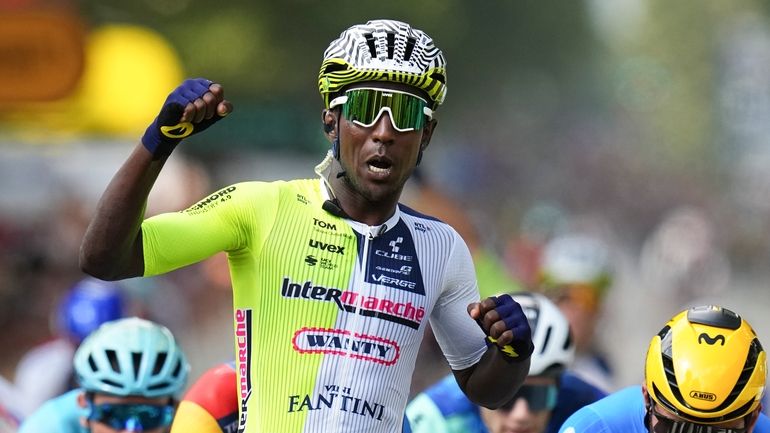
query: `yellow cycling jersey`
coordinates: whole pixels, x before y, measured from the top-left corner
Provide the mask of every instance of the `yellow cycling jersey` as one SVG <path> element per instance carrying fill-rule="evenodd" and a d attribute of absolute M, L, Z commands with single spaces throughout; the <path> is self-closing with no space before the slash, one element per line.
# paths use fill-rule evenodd
<path fill-rule="evenodd" d="M 233 286 L 235 350 L 239 405 L 238 431 L 251 433 L 348 432 L 400 432 L 418 349 L 428 320 L 452 369 L 460 370 L 474 365 L 485 351 L 484 334 L 468 315 L 467 304 L 478 301 L 476 280 L 467 246 L 450 226 L 400 205 L 392 217 L 380 226 L 369 226 L 328 213 L 321 206 L 328 196 L 320 178 L 285 182 L 245 182 L 226 187 L 183 211 L 151 217 L 142 224 L 145 275 L 156 275 L 196 262 L 223 250 L 227 253 Z"/>

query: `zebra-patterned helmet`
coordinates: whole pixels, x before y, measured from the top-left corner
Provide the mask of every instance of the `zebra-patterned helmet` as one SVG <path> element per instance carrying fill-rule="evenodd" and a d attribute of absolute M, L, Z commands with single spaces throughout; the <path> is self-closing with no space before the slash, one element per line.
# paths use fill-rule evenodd
<path fill-rule="evenodd" d="M 332 42 L 325 52 L 319 75 L 319 89 L 327 109 L 333 95 L 352 83 L 367 81 L 382 81 L 402 83 L 415 87 L 427 93 L 433 103 L 433 110 L 443 102 L 446 92 L 446 64 L 442 51 L 435 46 L 432 39 L 425 33 L 403 22 L 383 19 L 370 21 L 365 24 L 353 26 L 341 33 L 340 37 Z"/>

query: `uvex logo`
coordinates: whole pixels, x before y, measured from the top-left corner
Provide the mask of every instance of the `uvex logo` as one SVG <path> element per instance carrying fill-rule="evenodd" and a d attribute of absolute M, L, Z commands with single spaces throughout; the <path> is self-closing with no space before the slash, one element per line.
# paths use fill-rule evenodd
<path fill-rule="evenodd" d="M 716 342 L 720 342 L 723 347 L 725 343 L 725 338 L 724 336 L 720 334 L 713 338 L 711 338 L 708 334 L 704 333 L 701 333 L 698 337 L 698 343 L 701 344 L 701 340 L 705 341 L 706 343 L 710 345 L 714 345 Z"/>
<path fill-rule="evenodd" d="M 716 395 L 712 393 L 708 392 L 696 391 L 694 390 L 689 393 L 689 397 L 701 400 L 710 401 L 715 401 L 716 399 Z"/>
<path fill-rule="evenodd" d="M 323 242 L 314 240 L 315 239 L 309 239 L 309 247 L 316 248 L 321 250 L 344 255 L 344 251 L 345 247 L 331 244 L 327 244 Z"/>

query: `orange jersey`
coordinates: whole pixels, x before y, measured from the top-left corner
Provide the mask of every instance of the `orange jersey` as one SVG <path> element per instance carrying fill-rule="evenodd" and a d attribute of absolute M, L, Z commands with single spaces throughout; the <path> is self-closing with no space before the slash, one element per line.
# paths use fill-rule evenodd
<path fill-rule="evenodd" d="M 237 378 L 233 362 L 215 366 L 204 373 L 192 386 L 184 397 L 177 410 L 171 429 L 171 433 L 235 433 L 237 424 L 238 412 Z"/>

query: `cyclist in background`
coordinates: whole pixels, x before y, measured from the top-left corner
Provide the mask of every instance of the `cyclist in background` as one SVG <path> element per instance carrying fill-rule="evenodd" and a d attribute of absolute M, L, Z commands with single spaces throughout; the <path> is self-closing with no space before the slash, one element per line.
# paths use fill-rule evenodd
<path fill-rule="evenodd" d="M 171 433 L 233 433 L 237 431 L 238 411 L 237 376 L 234 362 L 229 362 L 216 365 L 208 370 L 192 384 L 180 403 L 171 427 Z"/>
<path fill-rule="evenodd" d="M 320 125 L 332 147 L 311 179 L 271 182 L 242 182 L 220 190 L 186 210 L 143 219 L 144 203 L 165 161 L 182 138 L 204 130 L 233 110 L 224 97 L 222 86 L 205 79 L 188 79 L 170 94 L 158 116 L 104 192 L 81 245 L 80 264 L 85 272 L 108 280 L 161 274 L 202 260 L 224 250 L 227 254 L 233 283 L 239 406 L 239 430 L 251 433 L 321 431 L 332 433 L 344 431 L 399 432 L 418 350 L 428 321 L 463 391 L 476 403 L 495 408 L 510 400 L 527 375 L 532 345 L 528 323 L 519 305 L 507 295 L 480 300 L 472 260 L 465 242 L 450 226 L 398 204 L 404 185 L 427 149 L 437 123 L 433 115 L 443 101 L 446 90 L 445 58 L 427 34 L 397 20 L 375 20 L 346 29 L 326 50 L 317 81 L 324 104 Z"/>
<path fill-rule="evenodd" d="M 115 283 L 101 281 L 88 276 L 74 284 L 60 301 L 55 310 L 51 322 L 56 335 L 55 339 L 34 347 L 23 355 L 16 368 L 14 383 L 24 415 L 30 414 L 44 402 L 77 387 L 75 380 L 72 361 L 76 349 L 83 340 L 103 323 L 124 317 L 126 310 L 126 301 L 120 287 Z"/>
<path fill-rule="evenodd" d="M 570 369 L 583 379 L 608 392 L 615 390 L 613 367 L 597 343 L 595 336 L 596 325 L 601 316 L 601 310 L 605 296 L 613 283 L 615 273 L 610 260 L 609 250 L 605 243 L 596 237 L 584 234 L 571 233 L 558 236 L 547 243 L 542 254 L 538 275 L 538 290 L 553 300 L 568 320 L 575 339 L 576 353 L 575 360 Z"/>
<path fill-rule="evenodd" d="M 574 345 L 567 320 L 554 304 L 542 294 L 526 292 L 513 293 L 513 298 L 521 305 L 530 322 L 535 350 L 532 355 L 529 375 L 511 402 L 496 410 L 480 408 L 469 401 L 462 393 L 453 379 L 449 376 L 417 396 L 407 407 L 407 414 L 414 433 L 503 433 L 508 432 L 555 433 L 563 421 L 576 410 L 605 396 L 604 392 L 568 372 L 568 368 L 574 357 Z"/>
<path fill-rule="evenodd" d="M 185 356 L 169 330 L 161 325 L 139 318 L 126 318 L 104 324 L 85 339 L 75 353 L 74 365 L 80 387 L 45 403 L 22 423 L 19 433 L 80 433 L 85 429 L 94 433 L 110 433 L 126 431 L 137 431 L 159 433 L 168 431 L 174 414 L 177 395 L 185 385 L 189 370 Z"/>
<path fill-rule="evenodd" d="M 682 311 L 673 317 L 651 341 L 646 355 L 645 378 L 643 385 L 628 387 L 578 411 L 565 421 L 559 432 L 566 433 L 765 433 L 770 432 L 770 419 L 760 413 L 767 372 L 766 353 L 751 325 L 734 312 L 720 306 L 701 306 Z"/>

